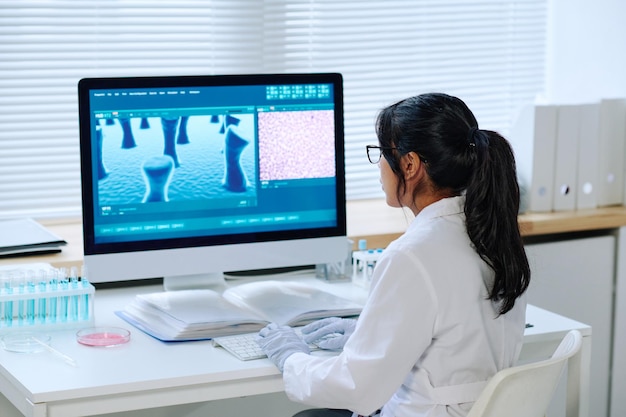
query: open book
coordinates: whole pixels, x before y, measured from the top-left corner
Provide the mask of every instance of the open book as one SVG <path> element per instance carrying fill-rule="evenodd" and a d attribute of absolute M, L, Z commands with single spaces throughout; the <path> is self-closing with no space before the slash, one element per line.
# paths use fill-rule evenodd
<path fill-rule="evenodd" d="M 317 319 L 333 316 L 347 317 L 359 315 L 363 306 L 354 302 L 302 283 L 279 281 L 258 281 L 229 288 L 222 293 L 208 289 L 169 291 L 137 295 L 133 302 L 117 313 L 121 317 L 136 327 L 156 338 L 165 341 L 198 340 L 256 331 L 271 322 L 293 326 L 303 325 Z"/>

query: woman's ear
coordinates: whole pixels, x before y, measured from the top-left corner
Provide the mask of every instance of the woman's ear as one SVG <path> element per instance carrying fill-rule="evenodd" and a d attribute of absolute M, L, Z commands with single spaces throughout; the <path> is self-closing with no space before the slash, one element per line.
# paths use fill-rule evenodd
<path fill-rule="evenodd" d="M 405 180 L 420 179 L 424 172 L 424 165 L 418 154 L 414 152 L 410 152 L 402 156 L 402 166 L 405 178 Z"/>

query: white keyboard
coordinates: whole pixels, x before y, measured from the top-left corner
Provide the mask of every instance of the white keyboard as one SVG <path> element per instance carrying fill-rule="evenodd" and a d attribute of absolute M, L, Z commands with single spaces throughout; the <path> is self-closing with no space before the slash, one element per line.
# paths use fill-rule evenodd
<path fill-rule="evenodd" d="M 220 346 L 239 359 L 243 361 L 265 358 L 266 355 L 259 346 L 256 341 L 257 332 L 234 335 L 217 337 L 213 339 L 213 344 L 216 346 Z M 318 351 L 319 347 L 313 344 L 309 344 L 309 349 Z M 296 328 L 296 333 L 300 334 L 299 328 Z"/>
<path fill-rule="evenodd" d="M 244 334 L 218 337 L 213 339 L 214 346 L 220 346 L 239 359 L 244 361 L 263 358 L 267 357 L 255 340 L 257 333 L 248 333 Z"/>

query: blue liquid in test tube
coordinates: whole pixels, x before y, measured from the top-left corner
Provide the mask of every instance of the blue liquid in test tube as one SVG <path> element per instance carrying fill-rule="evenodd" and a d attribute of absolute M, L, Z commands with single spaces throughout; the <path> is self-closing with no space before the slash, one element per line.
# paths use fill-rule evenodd
<path fill-rule="evenodd" d="M 77 321 L 78 319 L 79 295 L 72 295 L 70 298 L 69 316 L 72 321 Z M 76 267 L 72 267 L 70 270 L 70 288 L 74 290 L 79 289 L 78 282 L 78 275 Z"/>
<path fill-rule="evenodd" d="M 35 322 L 35 301 L 36 281 L 36 277 L 34 271 L 28 271 L 26 279 L 26 284 L 27 290 L 31 297 L 27 299 L 27 310 L 26 317 L 28 325 L 33 325 Z"/>
<path fill-rule="evenodd" d="M 68 318 L 68 312 L 69 296 L 63 294 L 59 299 L 59 304 L 60 302 L 59 309 L 58 320 L 61 322 L 66 322 Z M 67 292 L 69 285 L 67 278 L 66 270 L 63 268 L 61 268 L 59 274 L 59 287 L 62 292 Z"/>
<path fill-rule="evenodd" d="M 12 274 L 11 281 L 12 293 L 23 294 L 25 293 L 25 275 L 21 272 L 16 272 Z M 20 298 L 17 302 L 17 313 L 18 325 L 22 327 L 25 323 L 26 313 L 26 303 L 24 299 Z"/>
<path fill-rule="evenodd" d="M 5 326 L 4 321 L 4 301 L 0 301 L 0 329 Z M 2 273 L 0 273 L 0 300 L 2 300 L 3 293 L 4 289 L 4 277 Z"/>
<path fill-rule="evenodd" d="M 81 320 L 88 320 L 90 315 L 89 300 L 89 294 L 84 294 L 82 297 Z M 87 273 L 87 269 L 84 264 L 81 269 L 81 284 L 84 289 L 89 288 L 89 283 Z"/>
<path fill-rule="evenodd" d="M 12 327 L 13 323 L 13 302 L 9 297 L 4 303 L 4 322 L 6 327 Z M 3 294 L 11 296 L 13 293 L 13 289 L 10 277 L 5 277 L 3 283 L 3 290 L 2 288 Z"/>
<path fill-rule="evenodd" d="M 47 275 L 45 270 L 38 271 L 37 280 L 38 282 L 37 287 L 37 291 L 39 294 L 39 298 L 37 314 L 37 319 L 40 324 L 45 324 L 48 315 L 47 310 L 47 293 Z"/>
<path fill-rule="evenodd" d="M 49 301 L 49 321 L 52 323 L 56 323 L 58 314 L 57 307 L 57 298 L 55 293 L 58 288 L 58 278 L 56 270 L 51 270 L 48 274 L 48 284 L 50 292 L 49 291 L 50 296 Z"/>

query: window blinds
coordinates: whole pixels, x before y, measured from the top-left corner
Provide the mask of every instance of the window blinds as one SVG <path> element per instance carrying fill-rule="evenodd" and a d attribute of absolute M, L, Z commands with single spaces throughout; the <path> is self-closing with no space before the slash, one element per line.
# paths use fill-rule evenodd
<path fill-rule="evenodd" d="M 89 1 L 49 0 L 5 0 L 0 3 L 0 218 L 24 216 L 55 217 L 80 214 L 80 172 L 76 84 L 82 77 L 277 72 L 340 72 L 344 75 L 347 189 L 349 199 L 381 197 L 377 168 L 366 161 L 364 145 L 376 142 L 374 122 L 378 109 L 403 97 L 430 91 L 441 91 L 461 97 L 473 109 L 482 127 L 507 132 L 517 108 L 544 90 L 546 41 L 547 0 L 506 1 L 502 0 L 392 0 L 388 1 L 284 0 L 176 0 L 169 1 L 125 0 Z"/>

